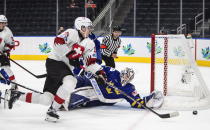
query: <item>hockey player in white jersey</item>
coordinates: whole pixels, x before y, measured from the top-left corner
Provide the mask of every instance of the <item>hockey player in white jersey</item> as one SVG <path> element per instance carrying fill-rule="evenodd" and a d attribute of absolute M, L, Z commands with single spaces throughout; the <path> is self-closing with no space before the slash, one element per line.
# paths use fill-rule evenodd
<path fill-rule="evenodd" d="M 80 66 L 79 58 L 84 58 L 85 71 L 89 71 L 100 76 L 104 80 L 106 77 L 105 73 L 100 65 L 96 63 L 96 55 L 94 42 L 88 38 L 88 36 L 92 28 L 92 22 L 88 18 L 84 17 L 78 17 L 75 21 L 75 29 L 68 29 L 59 35 L 54 39 L 54 52 L 50 55 L 46 61 L 46 66 L 47 76 L 43 90 L 44 94 L 32 93 L 27 93 L 21 96 L 17 94 L 16 95 L 20 100 L 25 101 L 31 103 L 36 103 L 46 105 L 51 105 L 47 112 L 46 120 L 51 121 L 57 121 L 59 118 L 57 111 L 73 91 L 75 89 L 77 81 L 72 72 L 73 66 Z M 9 108 L 12 108 L 12 104 L 15 99 L 14 95 L 9 102 Z"/>
<path fill-rule="evenodd" d="M 7 73 L 9 77 L 10 80 L 14 82 L 16 82 L 15 77 L 10 67 L 10 59 L 9 61 L 10 53 L 11 49 L 15 46 L 15 43 L 13 39 L 13 35 L 11 30 L 7 27 L 7 22 L 8 22 L 6 17 L 4 15 L 0 15 L 0 68 L 4 69 Z M 11 89 L 17 89 L 16 85 L 12 84 L 11 85 Z"/>

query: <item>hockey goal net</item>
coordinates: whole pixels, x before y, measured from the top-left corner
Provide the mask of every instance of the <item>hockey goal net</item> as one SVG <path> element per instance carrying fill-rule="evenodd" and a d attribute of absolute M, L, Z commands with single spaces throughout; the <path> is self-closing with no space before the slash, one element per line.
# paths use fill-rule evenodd
<path fill-rule="evenodd" d="M 194 49 L 193 45 L 186 39 L 184 35 L 156 35 L 152 34 L 151 37 L 151 91 L 155 90 L 159 90 L 163 92 L 165 96 L 164 101 L 165 99 L 162 109 L 177 110 L 190 110 L 205 109 L 210 107 L 210 100 L 209 98 L 210 94 L 209 90 L 204 81 L 195 61 L 193 53 Z"/>

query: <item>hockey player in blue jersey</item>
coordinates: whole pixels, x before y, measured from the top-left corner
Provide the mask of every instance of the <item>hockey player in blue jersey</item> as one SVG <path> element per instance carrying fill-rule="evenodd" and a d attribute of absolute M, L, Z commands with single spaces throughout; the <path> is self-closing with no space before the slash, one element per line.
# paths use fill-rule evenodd
<path fill-rule="evenodd" d="M 77 81 L 77 84 L 74 92 L 70 95 L 70 99 L 65 102 L 64 106 L 69 110 L 74 109 L 80 107 L 89 107 L 105 105 L 113 105 L 118 102 L 123 100 L 124 99 L 130 103 L 131 107 L 138 108 L 144 108 L 140 105 L 141 104 L 148 105 L 146 106 L 153 108 L 158 108 L 162 105 L 163 101 L 163 96 L 161 92 L 154 92 L 147 96 L 143 97 L 140 96 L 137 92 L 134 85 L 130 83 L 133 80 L 135 72 L 130 68 L 126 68 L 120 72 L 117 70 L 113 68 L 105 66 L 103 66 L 103 70 L 106 72 L 107 78 L 107 82 L 112 82 L 114 86 L 115 86 L 127 94 L 127 95 L 132 97 L 135 101 L 130 100 L 130 99 L 122 94 L 118 91 L 114 89 L 107 85 L 104 81 L 99 78 L 94 78 L 93 79 L 92 74 L 88 73 L 84 76 L 80 76 L 76 77 Z M 21 95 L 21 91 L 20 93 L 16 93 L 16 95 L 15 100 L 20 99 L 18 100 L 24 101 L 30 103 L 36 103 L 46 105 L 50 105 L 49 101 L 45 102 L 46 95 L 37 93 L 36 95 L 40 97 L 39 100 L 34 100 L 30 95 L 33 93 L 27 93 L 22 96 Z M 2 83 L 9 83 L 9 81 L 6 74 L 0 71 L 0 72 L 3 76 L 2 77 Z M 141 103 L 140 104 L 137 103 L 137 102 Z M 14 103 L 13 101 L 12 104 Z"/>
<path fill-rule="evenodd" d="M 129 96 L 136 100 L 134 101 L 133 101 L 126 96 L 122 94 L 117 90 L 104 83 L 103 80 L 91 78 L 92 74 L 86 74 L 86 77 L 82 76 L 77 77 L 78 83 L 76 89 L 77 93 L 75 93 L 71 94 L 70 99 L 68 103 L 68 108 L 69 110 L 74 109 L 78 107 L 88 107 L 106 105 L 113 105 L 118 102 L 123 100 L 124 99 L 128 102 L 130 103 L 131 107 L 138 108 L 144 108 L 139 104 L 143 104 L 148 106 L 149 107 L 154 108 L 158 108 L 162 105 L 163 101 L 163 97 L 162 93 L 158 91 L 154 92 L 147 96 L 143 97 L 140 96 L 137 92 L 134 85 L 130 83 L 133 79 L 135 74 L 132 68 L 126 68 L 120 72 L 117 70 L 113 68 L 105 66 L 103 66 L 103 70 L 104 70 L 107 76 L 107 82 L 110 82 L 116 87 L 127 94 Z"/>

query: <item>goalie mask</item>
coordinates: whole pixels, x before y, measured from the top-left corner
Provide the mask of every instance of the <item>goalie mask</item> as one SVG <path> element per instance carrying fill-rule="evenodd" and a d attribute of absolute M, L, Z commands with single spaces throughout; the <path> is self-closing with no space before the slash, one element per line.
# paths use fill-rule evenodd
<path fill-rule="evenodd" d="M 121 82 L 122 86 L 126 85 L 126 84 L 131 82 L 133 80 L 135 72 L 134 74 L 134 72 L 132 68 L 128 68 L 126 67 L 125 69 L 121 71 L 120 76 L 121 78 Z"/>

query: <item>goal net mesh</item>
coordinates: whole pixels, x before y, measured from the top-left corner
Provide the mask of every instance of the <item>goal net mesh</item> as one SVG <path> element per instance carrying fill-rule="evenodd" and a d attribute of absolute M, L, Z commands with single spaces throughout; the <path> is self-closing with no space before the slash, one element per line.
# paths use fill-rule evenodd
<path fill-rule="evenodd" d="M 163 103 L 162 109 L 175 110 L 189 110 L 206 109 L 210 107 L 209 95 L 210 95 L 209 89 L 208 89 L 196 64 L 193 52 L 194 52 L 194 47 L 184 35 L 152 35 L 151 40 L 152 44 L 151 55 L 151 90 L 158 90 L 163 92 L 165 96 L 164 101 L 164 105 Z"/>

